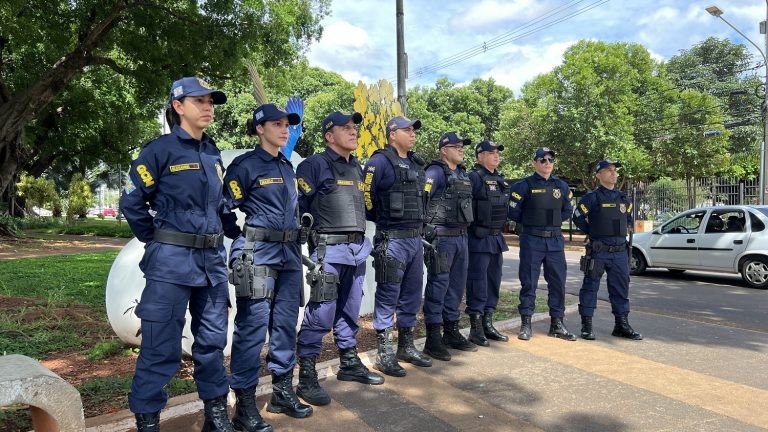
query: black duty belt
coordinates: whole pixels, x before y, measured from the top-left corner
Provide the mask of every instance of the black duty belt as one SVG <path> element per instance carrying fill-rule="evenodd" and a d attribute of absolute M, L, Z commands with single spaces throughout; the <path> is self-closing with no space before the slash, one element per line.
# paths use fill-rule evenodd
<path fill-rule="evenodd" d="M 467 228 L 436 228 L 436 234 L 438 237 L 451 236 L 461 236 L 467 234 Z"/>
<path fill-rule="evenodd" d="M 593 240 L 591 242 L 591 247 L 593 252 L 608 252 L 612 253 L 617 252 L 622 252 L 626 251 L 626 247 L 627 247 L 626 243 L 619 245 L 608 245 L 599 241 Z"/>
<path fill-rule="evenodd" d="M 480 236 L 497 235 L 502 233 L 502 229 L 494 229 L 483 227 L 476 226 L 472 228 L 472 230 L 476 236 Z"/>
<path fill-rule="evenodd" d="M 547 237 L 545 238 L 556 237 L 561 237 L 563 232 L 559 229 L 553 230 L 542 230 L 534 228 L 524 226 L 522 232 L 525 234 L 541 237 Z"/>
<path fill-rule="evenodd" d="M 318 238 L 322 238 L 325 239 L 326 245 L 333 245 L 351 243 L 360 243 L 364 237 L 364 233 L 356 232 L 351 233 L 340 234 L 324 233 L 317 233 Z"/>
<path fill-rule="evenodd" d="M 376 236 L 380 233 L 389 239 L 400 239 L 409 238 L 420 237 L 422 233 L 422 229 L 415 228 L 413 229 L 385 230 L 377 231 Z"/>
<path fill-rule="evenodd" d="M 295 242 L 298 238 L 299 230 L 280 231 L 271 229 L 248 226 L 245 226 L 245 233 L 246 241 L 256 241 L 279 242 L 287 243 L 288 242 Z"/>
<path fill-rule="evenodd" d="M 153 236 L 153 240 L 161 243 L 200 249 L 211 248 L 217 248 L 223 245 L 224 241 L 224 233 L 203 235 L 156 229 Z"/>

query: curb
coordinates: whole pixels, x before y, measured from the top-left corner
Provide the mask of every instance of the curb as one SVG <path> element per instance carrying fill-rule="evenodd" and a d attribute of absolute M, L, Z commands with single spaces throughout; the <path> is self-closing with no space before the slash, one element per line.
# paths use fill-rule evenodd
<path fill-rule="evenodd" d="M 118 412 L 86 418 L 86 432 L 121 432 L 135 429 L 135 423 L 134 414 L 127 409 Z M 196 393 L 192 393 L 171 398 L 161 413 L 161 420 L 165 421 L 175 418 L 200 412 L 203 408 L 203 404 Z M 319 380 L 325 379 L 336 374 L 339 368 L 339 359 L 335 358 L 316 365 Z M 266 395 L 272 392 L 271 374 L 260 378 L 260 382 L 255 391 L 256 397 Z M 518 317 L 493 323 L 498 330 L 509 330 L 520 326 L 521 321 Z M 363 353 L 359 353 L 360 358 L 366 366 L 372 367 L 376 356 L 376 348 Z M 546 321 L 549 317 L 547 312 L 535 313 L 532 317 L 532 322 Z M 565 308 L 565 315 L 578 311 L 578 304 L 573 304 Z M 414 341 L 415 347 L 422 349 L 427 338 L 422 337 Z M 228 397 L 228 403 L 230 407 L 234 405 L 234 393 L 230 391 Z M 469 334 L 469 328 L 460 330 L 465 336 Z M 299 382 L 296 375 L 293 381 L 294 386 Z"/>

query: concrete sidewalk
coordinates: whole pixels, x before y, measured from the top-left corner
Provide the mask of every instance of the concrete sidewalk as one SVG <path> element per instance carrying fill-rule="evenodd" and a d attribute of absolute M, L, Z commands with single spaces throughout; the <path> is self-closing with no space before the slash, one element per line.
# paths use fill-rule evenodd
<path fill-rule="evenodd" d="M 270 390 L 269 378 L 259 386 L 259 405 L 266 419 L 278 431 L 682 431 L 768 431 L 768 361 L 768 341 L 763 333 L 645 313 L 632 313 L 632 324 L 647 337 L 642 342 L 610 337 L 613 321 L 608 306 L 600 303 L 595 321 L 597 340 L 569 342 L 547 337 L 548 316 L 539 315 L 534 325 L 534 338 L 526 343 L 512 337 L 509 343 L 495 343 L 474 353 L 454 352 L 451 362 L 436 361 L 432 368 L 419 368 L 404 364 L 409 374 L 404 378 L 387 377 L 384 386 L 370 386 L 338 381 L 333 377 L 339 360 L 322 363 L 321 375 L 332 375 L 321 383 L 334 399 L 329 406 L 315 408 L 313 416 L 305 420 L 267 413 L 264 409 Z M 202 422 L 201 404 L 193 394 L 174 399 L 161 415 L 163 431 L 201 430 Z M 88 431 L 114 431 L 133 430 L 132 414 L 125 412 L 88 419 Z M 574 333 L 580 327 L 574 305 L 568 311 L 566 323 Z M 519 319 L 502 322 L 510 335 L 515 336 Z M 369 365 L 375 353 L 369 352 L 362 356 Z"/>

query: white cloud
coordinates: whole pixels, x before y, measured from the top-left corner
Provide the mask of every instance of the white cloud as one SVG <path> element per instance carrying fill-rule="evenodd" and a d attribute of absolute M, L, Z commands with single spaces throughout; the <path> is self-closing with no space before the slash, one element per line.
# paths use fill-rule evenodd
<path fill-rule="evenodd" d="M 489 27 L 510 21 L 523 21 L 540 16 L 544 11 L 544 2 L 533 0 L 515 0 L 509 1 L 483 0 L 476 3 L 472 2 L 468 2 L 469 6 L 458 14 L 452 17 L 450 21 L 451 26 L 468 28 Z"/>
<path fill-rule="evenodd" d="M 545 46 L 535 45 L 518 45 L 510 47 L 507 54 L 493 67 L 482 75 L 483 79 L 492 77 L 500 84 L 511 88 L 517 97 L 520 93 L 520 89 L 524 84 L 540 74 L 548 72 L 562 63 L 563 54 L 567 48 L 577 42 L 575 39 L 571 41 L 552 43 Z"/>

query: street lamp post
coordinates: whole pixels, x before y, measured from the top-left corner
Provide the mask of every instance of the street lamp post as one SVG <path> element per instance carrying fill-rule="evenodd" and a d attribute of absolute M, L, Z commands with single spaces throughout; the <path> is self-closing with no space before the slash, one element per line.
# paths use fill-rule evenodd
<path fill-rule="evenodd" d="M 766 72 L 764 84 L 764 100 L 768 111 L 768 62 L 765 52 L 768 51 L 768 0 L 766 0 L 766 21 L 762 22 L 761 33 L 765 34 L 765 51 L 764 51 L 743 33 L 724 18 L 722 16 L 724 12 L 718 7 L 714 5 L 706 8 L 706 11 L 713 16 L 719 18 L 754 46 L 762 56 Z M 762 206 L 768 202 L 768 188 L 765 181 L 768 177 L 768 167 L 766 163 L 768 148 L 768 112 L 764 119 L 764 133 L 760 156 L 760 173 L 759 182 L 760 186 L 759 201 Z"/>

